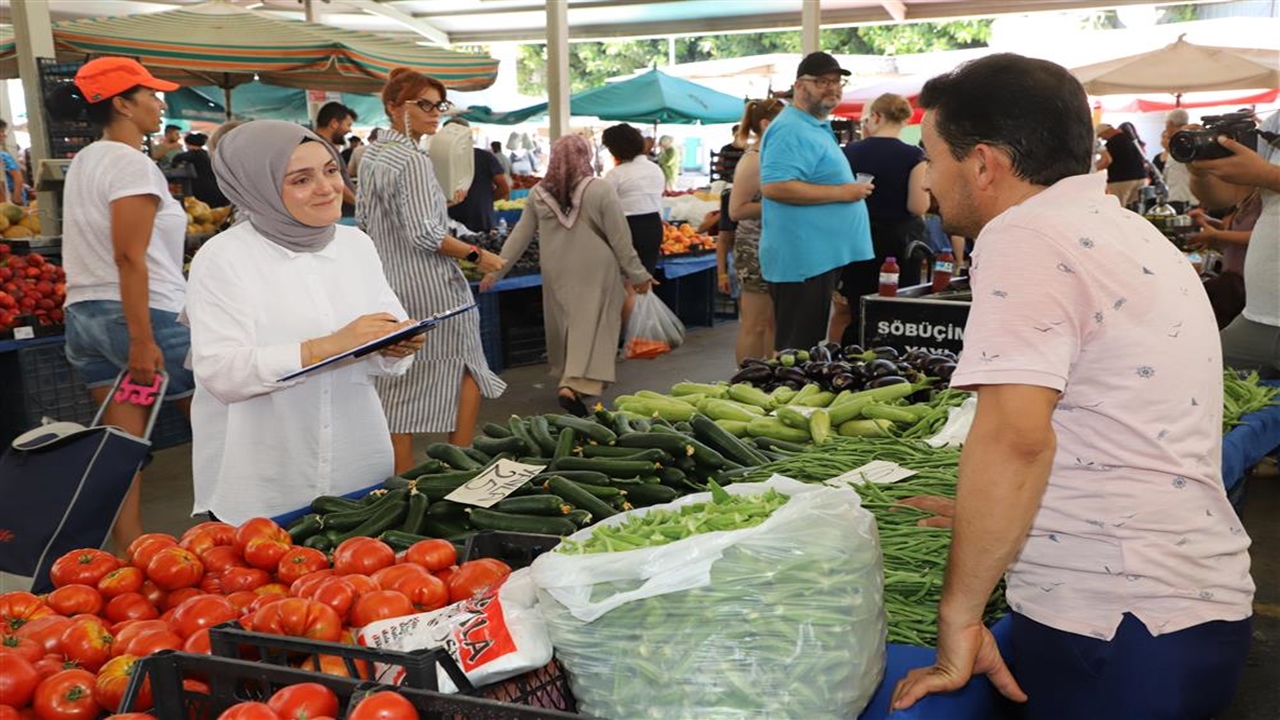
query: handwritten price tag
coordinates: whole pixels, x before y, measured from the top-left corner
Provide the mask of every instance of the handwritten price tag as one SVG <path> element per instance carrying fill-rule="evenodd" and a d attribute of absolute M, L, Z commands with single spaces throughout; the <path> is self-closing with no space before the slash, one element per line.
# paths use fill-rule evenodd
<path fill-rule="evenodd" d="M 829 479 L 824 484 L 836 487 L 844 487 L 854 484 L 870 483 L 881 484 L 890 484 L 910 477 L 918 473 L 891 462 L 877 460 L 849 471 L 837 477 Z"/>
<path fill-rule="evenodd" d="M 490 507 L 506 497 L 530 479 L 544 470 L 546 466 L 525 464 L 505 459 L 501 459 L 479 475 L 448 495 L 445 499 L 456 502 L 486 508 Z"/>

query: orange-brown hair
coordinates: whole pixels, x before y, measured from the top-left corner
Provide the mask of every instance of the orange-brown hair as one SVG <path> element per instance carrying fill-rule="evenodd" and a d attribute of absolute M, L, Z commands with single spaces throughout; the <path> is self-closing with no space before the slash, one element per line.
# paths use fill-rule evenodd
<path fill-rule="evenodd" d="M 428 88 L 435 88 L 439 93 L 442 101 L 447 99 L 447 90 L 441 81 L 406 67 L 398 67 L 391 70 L 381 95 L 384 106 L 399 105 L 416 98 Z"/>
<path fill-rule="evenodd" d="M 907 122 L 912 115 L 913 111 L 909 102 L 902 96 L 891 93 L 885 93 L 876 98 L 872 103 L 867 114 L 878 113 L 888 122 L 899 124 Z"/>
<path fill-rule="evenodd" d="M 734 145 L 740 148 L 745 148 L 751 135 L 760 136 L 763 131 L 762 125 L 765 120 L 771 121 L 778 116 L 786 106 L 780 99 L 770 98 L 748 101 L 734 138 Z"/>

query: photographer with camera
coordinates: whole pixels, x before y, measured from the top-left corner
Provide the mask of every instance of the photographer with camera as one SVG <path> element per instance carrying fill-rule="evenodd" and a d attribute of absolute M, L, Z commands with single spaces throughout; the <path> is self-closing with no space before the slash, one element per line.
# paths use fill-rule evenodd
<path fill-rule="evenodd" d="M 1206 207 L 1226 207 L 1235 203 L 1222 201 L 1255 187 L 1262 198 L 1262 211 L 1253 228 L 1244 264 L 1245 306 L 1241 315 L 1221 332 L 1225 366 L 1241 370 L 1257 370 L 1264 379 L 1280 378 L 1280 113 L 1273 114 L 1259 128 L 1248 113 L 1233 113 L 1228 115 L 1204 118 L 1204 130 L 1177 132 L 1170 140 L 1170 153 L 1174 160 L 1186 163 L 1192 175 L 1191 189 Z"/>

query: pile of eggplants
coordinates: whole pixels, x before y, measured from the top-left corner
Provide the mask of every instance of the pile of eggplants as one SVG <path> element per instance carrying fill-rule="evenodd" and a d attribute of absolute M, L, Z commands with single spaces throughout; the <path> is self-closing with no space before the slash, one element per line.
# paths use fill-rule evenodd
<path fill-rule="evenodd" d="M 730 379 L 730 383 L 746 382 L 767 391 L 783 386 L 798 390 L 807 384 L 814 383 L 835 394 L 845 390 L 856 391 L 902 383 L 916 383 L 927 377 L 939 379 L 922 395 L 927 395 L 947 387 L 956 368 L 957 356 L 949 351 L 937 353 L 916 349 L 901 355 L 895 348 L 884 346 L 865 350 L 857 344 L 842 346 L 833 342 L 826 342 L 807 349 L 786 349 L 770 360 L 750 358 L 743 361 L 738 372 Z"/>

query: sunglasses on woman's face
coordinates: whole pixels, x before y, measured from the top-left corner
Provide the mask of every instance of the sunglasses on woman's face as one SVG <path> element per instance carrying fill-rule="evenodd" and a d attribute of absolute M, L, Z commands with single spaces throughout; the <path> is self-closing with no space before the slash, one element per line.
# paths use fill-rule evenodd
<path fill-rule="evenodd" d="M 447 101 L 434 102 L 425 98 L 411 101 L 411 104 L 416 105 L 423 113 L 430 113 L 433 109 L 443 113 L 453 107 L 453 104 Z"/>

